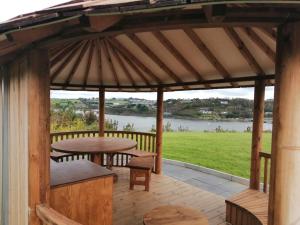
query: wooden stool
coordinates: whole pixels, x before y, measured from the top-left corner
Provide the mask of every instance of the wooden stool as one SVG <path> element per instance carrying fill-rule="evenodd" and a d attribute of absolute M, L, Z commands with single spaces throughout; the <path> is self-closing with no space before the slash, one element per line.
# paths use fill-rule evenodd
<path fill-rule="evenodd" d="M 144 215 L 144 225 L 209 225 L 206 216 L 205 216 L 198 212 L 192 209 L 180 206 L 164 205 L 166 206 L 161 206 L 156 208 L 152 210 L 148 213 Z"/>
<path fill-rule="evenodd" d="M 149 191 L 150 182 L 151 178 L 151 174 L 153 166 L 153 162 L 154 162 L 152 157 L 135 157 L 131 159 L 127 166 L 130 168 L 130 190 L 132 190 L 134 189 L 134 185 L 141 185 L 145 186 L 145 191 Z M 139 177 L 144 177 L 145 179 L 144 181 L 138 180 L 136 179 Z"/>

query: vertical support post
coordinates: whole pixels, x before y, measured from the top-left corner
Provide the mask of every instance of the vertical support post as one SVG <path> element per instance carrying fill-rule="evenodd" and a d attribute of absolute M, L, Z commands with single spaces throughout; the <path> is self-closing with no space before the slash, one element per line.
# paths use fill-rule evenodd
<path fill-rule="evenodd" d="M 158 174 L 161 174 L 162 166 L 162 144 L 163 126 L 163 90 L 162 88 L 158 88 L 157 93 L 157 106 L 156 125 L 156 149 L 157 153 L 155 166 L 157 175 Z"/>
<path fill-rule="evenodd" d="M 104 137 L 105 123 L 105 90 L 104 88 L 100 88 L 99 91 L 99 135 L 100 137 Z"/>
<path fill-rule="evenodd" d="M 28 136 L 29 166 L 29 206 L 30 208 L 29 225 L 37 225 L 41 223 L 35 212 L 36 205 L 43 203 L 49 203 L 50 187 L 50 100 L 49 63 L 48 52 L 43 50 L 32 50 L 27 54 L 28 71 L 24 71 L 28 78 Z"/>
<path fill-rule="evenodd" d="M 252 189 L 259 190 L 260 188 L 260 163 L 259 154 L 262 148 L 262 137 L 263 133 L 264 115 L 264 108 L 265 86 L 265 82 L 264 80 L 260 80 L 255 82 L 254 97 L 253 120 L 252 143 L 251 161 L 250 182 L 250 188 Z"/>
<path fill-rule="evenodd" d="M 299 213 L 300 205 L 300 180 L 299 178 L 300 170 L 300 90 L 300 26 L 299 22 L 284 24 L 278 28 L 276 69 L 275 96 L 274 100 L 273 121 L 272 150 L 270 194 L 269 195 L 269 204 L 268 225 L 293 225 L 300 224 L 300 217 Z"/>

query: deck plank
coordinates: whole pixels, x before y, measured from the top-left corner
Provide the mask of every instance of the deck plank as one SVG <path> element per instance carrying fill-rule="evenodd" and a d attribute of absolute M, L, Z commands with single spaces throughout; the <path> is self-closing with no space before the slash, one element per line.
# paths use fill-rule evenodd
<path fill-rule="evenodd" d="M 218 225 L 225 224 L 225 198 L 190 185 L 183 182 L 167 176 L 153 174 L 150 187 L 150 192 L 143 191 L 143 187 L 136 186 L 134 191 L 129 191 L 129 170 L 126 168 L 114 168 L 113 172 L 118 173 L 118 182 L 114 184 L 113 203 L 113 225 L 143 225 L 142 219 L 144 214 L 154 208 L 163 205 L 174 204 L 193 208 L 205 214 L 208 218 L 210 225 Z"/>

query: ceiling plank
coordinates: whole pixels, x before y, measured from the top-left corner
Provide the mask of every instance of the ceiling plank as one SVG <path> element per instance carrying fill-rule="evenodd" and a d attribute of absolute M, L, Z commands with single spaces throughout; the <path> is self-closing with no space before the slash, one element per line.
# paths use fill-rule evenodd
<path fill-rule="evenodd" d="M 98 75 L 100 85 L 103 85 L 103 78 L 102 63 L 101 50 L 101 46 L 99 42 L 99 39 L 97 39 L 96 38 L 95 43 L 97 54 L 98 59 L 97 63 L 98 61 L 97 65 L 98 63 L 99 77 Z"/>
<path fill-rule="evenodd" d="M 195 32 L 191 29 L 184 29 L 184 31 L 186 34 L 190 39 L 197 47 L 203 54 L 207 59 L 215 68 L 220 74 L 222 77 L 227 79 L 231 77 L 229 73 L 221 63 L 214 55 L 210 50 Z M 235 83 L 230 84 L 233 86 L 239 86 Z"/>
<path fill-rule="evenodd" d="M 116 39 L 114 38 L 111 38 L 106 40 L 109 40 L 111 44 L 115 46 L 115 48 L 119 49 L 120 52 L 122 52 L 132 61 L 140 68 L 149 76 L 158 83 L 161 84 L 162 82 L 152 71 L 151 69 L 150 69 L 146 66 L 136 57 L 126 48 Z"/>
<path fill-rule="evenodd" d="M 260 30 L 275 42 L 276 42 L 277 38 L 277 32 L 271 28 L 269 28 L 263 27 L 265 28 L 260 27 L 259 30 Z"/>
<path fill-rule="evenodd" d="M 125 61 L 135 72 L 144 82 L 146 85 L 150 85 L 150 82 L 149 81 L 139 69 L 138 66 L 133 63 L 128 55 L 121 51 L 117 48 L 108 40 L 108 41 L 111 45 L 116 51 L 117 52 L 122 56 Z"/>
<path fill-rule="evenodd" d="M 136 84 L 132 76 L 126 67 L 118 52 L 114 49 L 114 47 L 110 45 L 108 41 L 107 43 L 108 45 L 111 50 L 111 51 L 113 55 L 117 60 L 126 76 L 129 81 L 131 82 L 132 86 L 135 86 Z"/>
<path fill-rule="evenodd" d="M 269 58 L 273 63 L 275 63 L 276 55 L 274 51 L 265 43 L 263 39 L 261 39 L 257 33 L 251 28 L 247 27 L 249 28 L 242 28 L 242 29 L 248 36 Z"/>
<path fill-rule="evenodd" d="M 79 66 L 82 61 L 82 57 L 83 57 L 87 50 L 89 45 L 89 41 L 86 41 L 82 48 L 81 48 L 80 52 L 75 60 L 74 64 L 65 81 L 65 86 L 69 86 L 68 85 L 71 81 Z"/>
<path fill-rule="evenodd" d="M 104 39 L 102 42 L 102 43 L 104 50 L 104 54 L 108 61 L 109 65 L 110 68 L 113 74 L 115 82 L 117 86 L 120 86 L 120 84 L 117 73 L 116 72 L 115 68 L 113 64 L 112 58 L 109 51 L 106 43 Z"/>
<path fill-rule="evenodd" d="M 249 49 L 248 49 L 243 41 L 239 36 L 237 32 L 232 28 L 227 27 L 229 28 L 224 28 L 224 29 L 228 36 L 232 41 L 237 48 L 241 54 L 245 59 L 254 72 L 258 75 L 265 75 L 265 73 L 254 57 L 251 53 Z"/>
<path fill-rule="evenodd" d="M 80 43 L 72 49 L 67 57 L 65 57 L 63 62 L 61 64 L 56 70 L 57 71 L 54 71 L 50 79 L 51 82 L 53 82 L 53 81 L 60 73 L 65 67 L 73 58 L 77 51 L 82 45 L 82 43 Z"/>
<path fill-rule="evenodd" d="M 53 66 L 54 66 L 64 58 L 68 53 L 68 52 L 73 51 L 71 50 L 79 44 L 79 42 L 74 42 L 76 43 L 72 43 L 63 48 L 62 49 L 57 55 L 50 60 L 50 65 Z"/>
<path fill-rule="evenodd" d="M 94 41 L 91 41 L 90 46 L 88 58 L 84 74 L 84 78 L 83 83 L 84 89 L 87 84 L 88 78 L 90 71 L 90 70 L 92 59 L 93 54 L 95 46 Z"/>
<path fill-rule="evenodd" d="M 149 48 L 148 48 L 136 34 L 128 34 L 127 37 L 141 49 L 146 55 L 172 79 L 177 82 L 183 82 L 165 63 Z"/>
<path fill-rule="evenodd" d="M 152 32 L 153 34 L 160 42 L 182 65 L 188 71 L 194 76 L 197 80 L 202 81 L 204 80 L 203 75 L 200 74 L 186 59 L 176 48 L 165 36 L 161 31 Z M 208 88 L 211 86 L 207 85 L 205 86 Z"/>

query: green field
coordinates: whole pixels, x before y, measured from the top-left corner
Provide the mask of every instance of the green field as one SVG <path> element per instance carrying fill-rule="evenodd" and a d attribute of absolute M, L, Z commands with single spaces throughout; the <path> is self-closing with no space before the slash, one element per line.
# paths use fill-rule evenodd
<path fill-rule="evenodd" d="M 249 178 L 250 159 L 251 141 L 251 133 L 242 133 L 238 132 L 234 133 L 220 133 L 190 132 L 164 132 L 163 153 L 163 158 L 172 159 L 191 163 L 214 169 L 242 177 Z M 270 152 L 271 146 L 271 133 L 264 133 L 263 140 L 263 150 L 266 152 Z"/>

